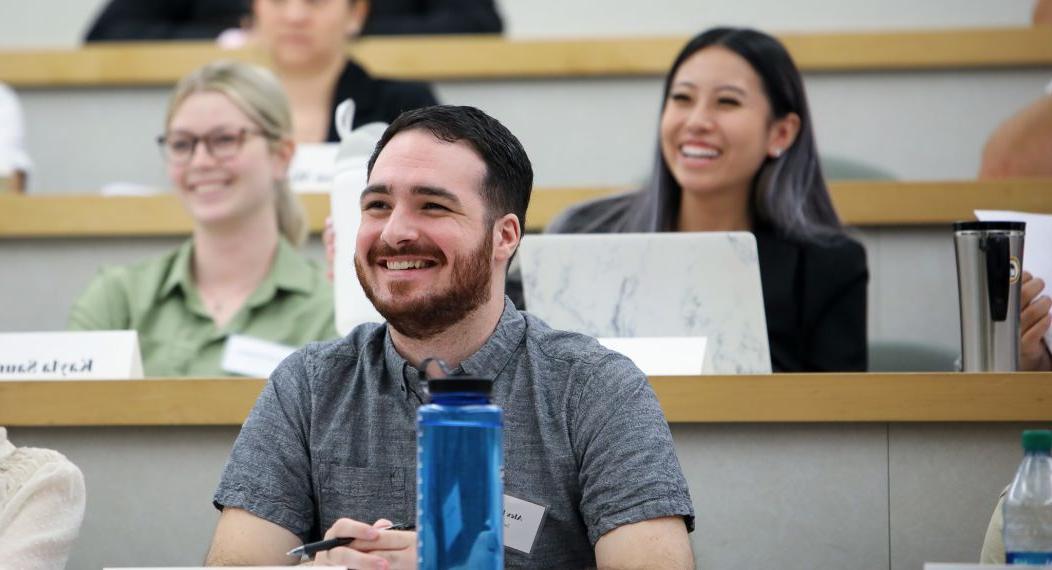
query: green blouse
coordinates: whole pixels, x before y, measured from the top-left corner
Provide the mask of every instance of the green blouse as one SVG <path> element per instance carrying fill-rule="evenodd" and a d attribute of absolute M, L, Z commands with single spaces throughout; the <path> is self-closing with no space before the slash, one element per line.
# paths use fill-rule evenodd
<path fill-rule="evenodd" d="M 114 330 L 133 329 L 138 332 L 144 370 L 146 376 L 228 376 L 219 366 L 228 335 L 239 334 L 297 347 L 311 341 L 335 338 L 333 291 L 318 264 L 301 255 L 282 237 L 270 272 L 223 329 L 218 329 L 205 308 L 191 277 L 192 240 L 162 257 L 130 265 L 103 268 L 70 310 L 69 330 Z"/>

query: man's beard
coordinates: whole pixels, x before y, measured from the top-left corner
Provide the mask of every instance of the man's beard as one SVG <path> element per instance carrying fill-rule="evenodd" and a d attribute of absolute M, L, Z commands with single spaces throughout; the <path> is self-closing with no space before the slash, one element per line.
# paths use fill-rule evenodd
<path fill-rule="evenodd" d="M 423 295 L 410 301 L 396 301 L 386 302 L 379 299 L 372 284 L 367 278 L 357 254 L 354 259 L 357 276 L 368 299 L 393 328 L 407 337 L 420 340 L 431 338 L 464 319 L 469 314 L 490 299 L 492 243 L 490 233 L 485 231 L 483 239 L 476 249 L 453 265 L 450 285 L 444 290 L 435 290 L 433 286 Z M 447 258 L 437 247 L 413 246 L 395 249 L 378 240 L 367 253 L 367 259 L 370 267 L 378 267 L 376 261 L 379 257 L 399 255 L 417 255 L 438 259 L 440 266 Z M 393 298 L 417 285 L 406 283 L 395 282 L 388 285 Z"/>

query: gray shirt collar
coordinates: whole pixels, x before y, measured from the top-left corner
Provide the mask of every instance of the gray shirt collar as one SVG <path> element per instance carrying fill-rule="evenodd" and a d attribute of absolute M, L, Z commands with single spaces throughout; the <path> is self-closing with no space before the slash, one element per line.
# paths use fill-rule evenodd
<path fill-rule="evenodd" d="M 508 364 L 525 337 L 526 327 L 525 319 L 510 300 L 505 296 L 505 306 L 499 321 L 493 333 L 480 349 L 465 360 L 452 373 L 497 379 Z M 384 343 L 386 367 L 394 380 L 404 382 L 423 393 L 424 374 L 407 362 L 394 348 L 389 327 L 385 333 Z"/>

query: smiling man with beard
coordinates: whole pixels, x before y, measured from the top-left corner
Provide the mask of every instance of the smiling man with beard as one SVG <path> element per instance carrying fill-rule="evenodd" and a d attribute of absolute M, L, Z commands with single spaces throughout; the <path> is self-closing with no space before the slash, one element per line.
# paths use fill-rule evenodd
<path fill-rule="evenodd" d="M 520 240 L 532 184 L 532 167 L 519 141 L 500 123 L 475 108 L 440 106 L 406 112 L 387 129 L 370 160 L 368 183 L 361 196 L 362 218 L 354 260 L 362 288 L 388 323 L 360 325 L 342 340 L 311 344 L 290 356 L 272 375 L 238 437 L 213 502 L 222 511 L 208 559 L 209 564 L 266 565 L 295 563 L 283 554 L 301 543 L 339 536 L 355 538 L 351 544 L 319 554 L 316 563 L 354 568 L 416 568 L 416 533 L 383 529 L 393 522 L 415 520 L 416 408 L 426 401 L 426 382 L 418 367 L 428 357 L 442 358 L 458 373 L 493 378 L 492 398 L 505 412 L 505 493 L 547 509 L 529 553 L 506 548 L 506 568 L 693 568 L 688 532 L 693 529 L 693 509 L 665 419 L 645 376 L 625 357 L 604 348 L 590 337 L 555 330 L 515 307 L 504 295 L 505 272 Z"/>

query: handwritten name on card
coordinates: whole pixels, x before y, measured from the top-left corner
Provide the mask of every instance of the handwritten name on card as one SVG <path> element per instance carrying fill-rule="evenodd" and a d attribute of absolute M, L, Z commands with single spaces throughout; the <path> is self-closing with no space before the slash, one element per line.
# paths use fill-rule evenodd
<path fill-rule="evenodd" d="M 335 173 L 335 160 L 340 145 L 331 143 L 319 143 L 315 144 L 298 144 L 287 174 L 290 186 L 294 191 L 308 193 L 326 193 L 331 190 Z"/>
<path fill-rule="evenodd" d="M 506 547 L 529 554 L 545 518 L 547 507 L 540 505 L 505 494 L 503 503 L 504 509 L 504 542 Z"/>
<path fill-rule="evenodd" d="M 56 375 L 65 378 L 71 375 L 89 374 L 93 371 L 94 359 L 90 358 L 82 358 L 76 361 L 62 361 L 58 359 L 44 360 L 29 359 L 19 363 L 11 363 L 0 360 L 0 374 L 9 375 L 17 375 L 23 377 L 38 374 Z"/>
<path fill-rule="evenodd" d="M 142 379 L 143 373 L 136 331 L 91 331 L 87 332 L 56 332 L 0 333 L 0 381 L 25 380 L 121 379 Z"/>

